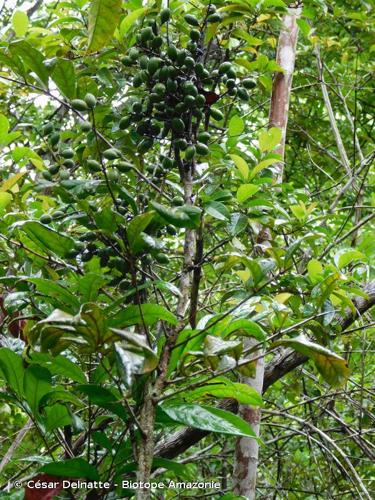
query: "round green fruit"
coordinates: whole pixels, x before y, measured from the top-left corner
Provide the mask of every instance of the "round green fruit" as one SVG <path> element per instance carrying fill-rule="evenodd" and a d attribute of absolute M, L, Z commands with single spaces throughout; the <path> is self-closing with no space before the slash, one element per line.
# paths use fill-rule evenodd
<path fill-rule="evenodd" d="M 237 90 L 237 95 L 240 99 L 244 101 L 248 101 L 249 99 L 249 95 L 246 89 L 242 87 L 239 87 Z"/>
<path fill-rule="evenodd" d="M 163 42 L 163 38 L 161 36 L 157 36 L 152 40 L 151 45 L 153 49 L 158 49 L 162 46 Z"/>
<path fill-rule="evenodd" d="M 140 33 L 141 39 L 142 42 L 146 42 L 151 40 L 154 38 L 154 34 L 152 28 L 150 27 L 146 27 L 142 29 Z"/>
<path fill-rule="evenodd" d="M 149 58 L 147 55 L 142 55 L 139 60 L 139 65 L 142 69 L 146 70 L 148 66 Z"/>
<path fill-rule="evenodd" d="M 182 196 L 176 196 L 172 198 L 171 202 L 173 206 L 180 206 L 184 205 L 184 200 Z"/>
<path fill-rule="evenodd" d="M 42 172 L 42 176 L 45 180 L 50 181 L 52 181 L 53 177 L 52 179 L 52 174 L 47 170 L 46 170 Z"/>
<path fill-rule="evenodd" d="M 205 156 L 209 154 L 209 150 L 206 144 L 199 142 L 197 142 L 196 147 L 196 151 L 198 155 L 200 155 Z"/>
<path fill-rule="evenodd" d="M 219 121 L 223 119 L 223 113 L 219 110 L 215 108 L 210 108 L 210 114 L 214 120 Z"/>
<path fill-rule="evenodd" d="M 54 175 L 58 173 L 60 169 L 60 166 L 58 165 L 53 165 L 48 168 L 49 173 L 52 175 Z"/>
<path fill-rule="evenodd" d="M 195 41 L 195 42 L 199 41 L 201 35 L 199 30 L 193 29 L 190 32 L 190 36 L 191 40 Z"/>
<path fill-rule="evenodd" d="M 147 151 L 153 146 L 153 142 L 154 142 L 152 138 L 145 138 L 141 140 L 137 147 L 139 152 L 141 153 L 145 153 Z"/>
<path fill-rule="evenodd" d="M 165 8 L 160 12 L 160 16 L 161 24 L 163 24 L 169 21 L 171 17 L 171 11 L 169 8 Z"/>
<path fill-rule="evenodd" d="M 250 90 L 256 87 L 257 85 L 255 81 L 251 79 L 244 79 L 242 82 L 243 87 Z"/>
<path fill-rule="evenodd" d="M 236 83 L 235 79 L 228 79 L 225 84 L 228 89 L 231 89 L 235 88 L 236 84 Z"/>
<path fill-rule="evenodd" d="M 198 90 L 196 86 L 191 82 L 187 81 L 183 86 L 183 91 L 184 95 L 191 95 L 195 97 L 198 95 Z"/>
<path fill-rule="evenodd" d="M 60 153 L 63 158 L 70 159 L 74 157 L 74 153 L 73 149 L 69 148 L 63 149 Z"/>
<path fill-rule="evenodd" d="M 131 118 L 129 116 L 125 116 L 120 120 L 119 125 L 120 130 L 125 130 L 130 126 L 131 122 Z"/>
<path fill-rule="evenodd" d="M 186 140 L 182 138 L 178 138 L 180 139 L 175 140 L 174 145 L 177 149 L 185 151 L 188 145 L 188 144 Z"/>
<path fill-rule="evenodd" d="M 169 259 L 167 255 L 164 253 L 158 253 L 155 255 L 155 259 L 158 263 L 163 264 L 167 264 L 169 263 Z"/>
<path fill-rule="evenodd" d="M 207 17 L 207 22 L 212 23 L 216 23 L 221 21 L 221 15 L 217 13 L 213 13 Z"/>
<path fill-rule="evenodd" d="M 83 132 L 87 132 L 91 131 L 92 127 L 91 123 L 87 121 L 81 121 L 79 125 L 80 125 L 80 127 Z"/>
<path fill-rule="evenodd" d="M 229 61 L 225 61 L 219 66 L 219 70 L 218 70 L 220 75 L 222 75 L 226 74 L 228 70 L 232 67 L 232 65 Z"/>
<path fill-rule="evenodd" d="M 202 107 L 206 104 L 206 100 L 204 95 L 200 94 L 195 98 L 195 100 L 196 106 L 201 108 Z"/>
<path fill-rule="evenodd" d="M 192 145 L 188 147 L 185 152 L 185 159 L 189 161 L 193 159 L 194 158 L 196 153 L 196 149 L 194 145 L 193 147 Z"/>
<path fill-rule="evenodd" d="M 197 139 L 198 137 L 198 141 L 202 143 L 207 144 L 207 143 L 210 139 L 210 133 L 206 132 L 207 131 L 203 131 L 199 133 Z"/>
<path fill-rule="evenodd" d="M 151 59 L 150 57 L 148 64 L 147 69 L 150 75 L 152 75 L 160 68 L 162 61 L 160 58 L 156 57 L 152 57 Z"/>
<path fill-rule="evenodd" d="M 52 222 L 52 218 L 51 215 L 47 214 L 45 214 L 41 216 L 39 220 L 40 220 L 41 223 L 46 224 L 50 224 Z"/>
<path fill-rule="evenodd" d="M 58 210 L 54 212 L 52 216 L 54 220 L 55 219 L 59 219 L 65 216 L 64 212 Z"/>
<path fill-rule="evenodd" d="M 190 95 L 186 95 L 184 98 L 184 102 L 185 106 L 190 107 L 194 106 L 196 101 L 194 96 Z"/>
<path fill-rule="evenodd" d="M 175 61 L 177 58 L 178 53 L 177 49 L 175 45 L 169 45 L 167 50 L 167 54 L 169 58 L 173 61 Z"/>
<path fill-rule="evenodd" d="M 77 110 L 80 111 L 87 111 L 88 107 L 85 101 L 81 99 L 73 99 L 71 102 L 72 107 Z"/>
<path fill-rule="evenodd" d="M 59 173 L 59 177 L 62 181 L 67 180 L 70 178 L 70 173 L 64 168 L 65 169 L 60 169 Z"/>
<path fill-rule="evenodd" d="M 97 102 L 97 101 L 96 97 L 92 94 L 91 93 L 87 93 L 84 98 L 84 100 L 87 105 L 90 109 L 92 109 L 96 106 Z"/>
<path fill-rule="evenodd" d="M 186 57 L 184 61 L 184 65 L 189 69 L 190 69 L 194 68 L 195 64 L 195 62 L 193 58 L 191 57 Z"/>
<path fill-rule="evenodd" d="M 133 62 L 132 58 L 129 56 L 124 56 L 121 60 L 122 64 L 127 67 L 128 67 L 132 66 Z"/>
<path fill-rule="evenodd" d="M 166 83 L 166 87 L 168 91 L 168 92 L 173 93 L 177 91 L 178 86 L 176 81 L 169 78 Z"/>
<path fill-rule="evenodd" d="M 125 173 L 126 173 L 132 170 L 133 169 L 133 165 L 131 163 L 124 161 L 119 161 L 115 166 L 120 172 Z"/>
<path fill-rule="evenodd" d="M 143 76 L 141 72 L 139 72 L 135 74 L 133 78 L 133 82 L 132 82 L 134 87 L 137 88 L 138 88 L 142 85 L 144 81 Z"/>
<path fill-rule="evenodd" d="M 177 233 L 177 232 L 176 228 L 172 225 L 167 225 L 166 228 L 167 233 L 170 235 L 176 235 Z"/>
<path fill-rule="evenodd" d="M 162 165 L 165 170 L 169 170 L 173 168 L 174 164 L 174 162 L 171 158 L 167 157 L 164 157 L 162 161 Z"/>
<path fill-rule="evenodd" d="M 91 260 L 93 256 L 91 252 L 85 251 L 87 252 L 84 252 L 81 256 L 81 261 L 83 262 L 87 262 Z"/>
<path fill-rule="evenodd" d="M 197 18 L 194 16 L 190 14 L 186 14 L 184 18 L 187 23 L 192 26 L 199 26 L 199 22 Z"/>
<path fill-rule="evenodd" d="M 110 148 L 104 151 L 103 152 L 104 159 L 105 158 L 109 160 L 113 160 L 119 158 L 121 155 L 120 151 L 118 149 L 114 148 Z"/>
<path fill-rule="evenodd" d="M 152 92 L 160 95 L 164 95 L 166 90 L 166 86 L 162 83 L 158 83 L 156 84 L 155 84 L 152 90 Z"/>
<path fill-rule="evenodd" d="M 74 160 L 70 159 L 66 159 L 65 161 L 64 159 L 63 165 L 68 168 L 70 169 L 74 168 L 75 164 Z"/>
<path fill-rule="evenodd" d="M 91 173 L 92 172 L 97 172 L 101 171 L 101 166 L 99 162 L 93 159 L 88 159 L 87 161 L 87 165 Z"/>
<path fill-rule="evenodd" d="M 117 170 L 113 169 L 108 169 L 106 173 L 108 181 L 114 182 L 118 181 L 119 177 L 119 174 Z"/>
<path fill-rule="evenodd" d="M 133 114 L 134 113 L 138 114 L 142 112 L 142 103 L 138 101 L 135 101 L 132 107 Z"/>
<path fill-rule="evenodd" d="M 130 57 L 132 61 L 136 61 L 139 56 L 139 51 L 136 47 L 131 47 L 128 53 L 129 58 Z"/>
<path fill-rule="evenodd" d="M 47 123 L 42 129 L 42 134 L 43 136 L 48 135 L 52 133 L 54 128 L 52 123 Z"/>
<path fill-rule="evenodd" d="M 173 118 L 171 124 L 172 124 L 172 128 L 175 132 L 179 133 L 183 133 L 185 128 L 184 121 L 179 118 Z"/>
<path fill-rule="evenodd" d="M 58 143 L 60 139 L 60 134 L 57 132 L 55 132 L 51 134 L 49 138 L 49 141 L 52 147 L 58 144 Z"/>

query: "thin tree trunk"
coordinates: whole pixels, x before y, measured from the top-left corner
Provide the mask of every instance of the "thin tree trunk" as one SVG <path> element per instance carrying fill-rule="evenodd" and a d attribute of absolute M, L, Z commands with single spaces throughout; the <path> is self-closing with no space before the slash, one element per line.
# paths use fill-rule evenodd
<path fill-rule="evenodd" d="M 281 156 L 281 160 L 277 165 L 276 183 L 281 183 L 283 178 L 283 171 L 286 135 L 290 97 L 295 62 L 298 33 L 297 21 L 301 14 L 301 8 L 297 6 L 289 9 L 282 21 L 281 31 L 279 37 L 276 61 L 283 69 L 284 73 L 277 73 L 274 79 L 271 100 L 271 105 L 269 119 L 269 126 L 281 128 L 282 138 L 281 143 L 277 151 Z M 255 499 L 259 448 L 259 444 L 257 440 L 250 438 L 242 437 L 237 440 L 235 452 L 234 477 L 234 493 L 250 500 Z M 260 433 L 261 412 L 259 408 L 254 408 L 240 404 L 239 411 L 240 416 L 251 425 L 258 437 Z M 264 357 L 260 357 L 256 363 L 254 378 L 244 378 L 243 382 L 256 390 L 261 394 L 263 390 L 264 374 Z M 258 342 L 254 339 L 249 339 L 246 348 L 251 347 Z M 258 358 L 262 353 L 258 350 L 253 356 Z"/>

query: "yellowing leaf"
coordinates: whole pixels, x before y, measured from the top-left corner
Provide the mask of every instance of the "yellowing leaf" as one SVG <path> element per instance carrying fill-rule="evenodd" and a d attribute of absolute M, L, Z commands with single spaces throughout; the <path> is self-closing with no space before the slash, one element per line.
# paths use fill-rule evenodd
<path fill-rule="evenodd" d="M 250 178 L 252 178 L 258 173 L 265 168 L 279 161 L 279 160 L 274 158 L 270 158 L 262 161 L 252 169 L 250 176 Z"/>
<path fill-rule="evenodd" d="M 121 37 L 125 36 L 125 35 L 136 21 L 137 19 L 147 12 L 148 8 L 142 7 L 131 12 L 123 19 L 120 25 L 119 31 Z"/>
<path fill-rule="evenodd" d="M 89 35 L 87 52 L 94 52 L 99 50 L 104 47 L 111 38 L 116 28 L 120 18 L 122 1 L 120 0 L 92 0 L 89 14 L 88 31 Z"/>
<path fill-rule="evenodd" d="M 307 265 L 308 275 L 310 279 L 313 284 L 319 282 L 319 278 L 323 271 L 323 267 L 321 263 L 317 260 L 315 259 L 311 259 Z"/>
<path fill-rule="evenodd" d="M 28 29 L 29 21 L 28 17 L 26 13 L 22 11 L 16 11 L 13 16 L 12 20 L 13 28 L 18 38 L 19 37 L 23 37 L 26 33 Z"/>
<path fill-rule="evenodd" d="M 281 129 L 273 127 L 268 130 L 261 133 L 259 139 L 259 147 L 261 152 L 273 150 L 280 142 L 282 137 Z"/>
<path fill-rule="evenodd" d="M 289 298 L 293 296 L 292 295 L 291 293 L 284 292 L 286 293 L 281 293 L 276 295 L 275 298 L 275 300 L 279 303 L 283 304 L 288 301 Z"/>
<path fill-rule="evenodd" d="M 249 269 L 245 269 L 245 270 L 236 271 L 236 273 L 240 278 L 243 282 L 244 282 L 248 281 L 251 275 L 251 273 Z"/>
<path fill-rule="evenodd" d="M 258 191 L 259 191 L 260 187 L 253 184 L 243 184 L 238 188 L 237 195 L 237 199 L 240 203 L 245 201 L 252 196 Z"/>
<path fill-rule="evenodd" d="M 4 192 L 0 192 L 0 211 L 4 210 L 9 204 L 12 200 L 12 196 L 10 193 Z"/>
<path fill-rule="evenodd" d="M 234 115 L 230 120 L 228 126 L 228 131 L 230 136 L 236 136 L 240 135 L 244 131 L 245 125 L 243 120 L 240 116 L 236 115 Z"/>
<path fill-rule="evenodd" d="M 241 157 L 237 155 L 233 154 L 229 155 L 233 161 L 241 174 L 244 180 L 247 180 L 249 173 L 249 168 L 246 161 Z"/>
<path fill-rule="evenodd" d="M 0 185 L 0 192 L 3 192 L 11 190 L 13 186 L 15 186 L 20 179 L 25 175 L 25 172 L 20 172 L 22 173 L 18 173 L 10 177 L 6 180 Z"/>

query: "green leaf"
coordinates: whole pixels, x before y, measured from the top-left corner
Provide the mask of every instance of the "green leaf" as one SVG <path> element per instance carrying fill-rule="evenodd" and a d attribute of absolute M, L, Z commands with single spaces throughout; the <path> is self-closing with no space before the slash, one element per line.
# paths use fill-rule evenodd
<path fill-rule="evenodd" d="M 246 161 L 241 157 L 235 154 L 231 154 L 230 157 L 233 161 L 238 169 L 241 175 L 244 180 L 247 180 L 249 175 L 249 168 Z"/>
<path fill-rule="evenodd" d="M 6 381 L 9 387 L 19 396 L 23 396 L 23 387 L 24 369 L 23 364 L 22 357 L 7 348 L 0 348 L 0 369 L 3 374 Z"/>
<path fill-rule="evenodd" d="M 127 228 L 127 235 L 131 248 L 132 246 L 141 232 L 145 230 L 153 218 L 155 214 L 152 210 L 139 215 L 135 216 L 130 222 Z"/>
<path fill-rule="evenodd" d="M 2 211 L 12 202 L 13 198 L 13 197 L 10 193 L 6 192 L 0 192 L 0 211 Z"/>
<path fill-rule="evenodd" d="M 40 278 L 28 278 L 27 281 L 34 284 L 37 291 L 43 294 L 47 297 L 52 297 L 57 300 L 50 301 L 53 303 L 58 305 L 58 307 L 62 307 L 62 305 L 68 306 L 70 312 L 75 312 L 79 307 L 79 302 L 76 296 L 66 289 L 67 288 L 55 282 L 50 279 Z"/>
<path fill-rule="evenodd" d="M 25 172 L 20 172 L 7 178 L 0 186 L 0 192 L 4 192 L 12 189 L 25 174 Z"/>
<path fill-rule="evenodd" d="M 45 368 L 36 364 L 32 364 L 25 370 L 23 384 L 25 397 L 34 416 L 38 418 L 39 412 L 39 402 L 44 395 L 51 391 L 51 373 Z"/>
<path fill-rule="evenodd" d="M 99 480 L 99 475 L 97 470 L 85 460 L 81 458 L 75 458 L 48 464 L 42 467 L 40 471 L 48 474 L 61 477 L 78 478 L 84 478 L 93 481 Z"/>
<path fill-rule="evenodd" d="M 189 205 L 184 205 L 180 207 L 176 208 L 170 208 L 155 202 L 152 202 L 152 205 L 155 209 L 158 214 L 169 223 L 177 227 L 181 228 L 185 228 L 196 229 L 199 227 L 201 214 L 201 210 L 197 207 Z"/>
<path fill-rule="evenodd" d="M 142 304 L 141 306 L 133 305 L 129 306 L 115 316 L 110 319 L 109 323 L 111 327 L 124 327 L 139 324 L 151 325 L 160 320 L 162 320 L 174 325 L 177 325 L 177 317 L 162 306 L 155 304 Z"/>
<path fill-rule="evenodd" d="M 253 321 L 249 319 L 245 318 L 240 318 L 232 321 L 222 330 L 221 334 L 224 338 L 233 334 L 243 336 L 253 337 L 261 341 L 266 339 L 266 333 L 260 325 Z"/>
<path fill-rule="evenodd" d="M 14 43 L 10 44 L 9 48 L 12 54 L 21 58 L 25 65 L 40 78 L 41 82 L 47 87 L 48 83 L 49 72 L 44 64 L 44 57 L 40 52 L 27 42 L 22 40 Z"/>
<path fill-rule="evenodd" d="M 62 376 L 70 379 L 76 382 L 81 383 L 86 383 L 86 376 L 78 365 L 79 364 L 74 363 L 66 357 L 62 355 L 60 355 L 53 357 L 46 353 L 33 352 L 31 359 L 31 363 L 36 363 L 47 368 L 53 374 Z"/>
<path fill-rule="evenodd" d="M 28 29 L 29 24 L 29 20 L 27 15 L 25 12 L 21 11 L 16 11 L 13 16 L 12 20 L 13 28 L 18 38 L 19 37 L 23 37 L 26 33 Z"/>
<path fill-rule="evenodd" d="M 47 431 L 50 432 L 55 429 L 64 427 L 72 424 L 72 417 L 65 405 L 60 404 L 56 403 L 53 406 L 45 408 L 45 412 L 46 416 L 45 421 L 45 426 Z"/>
<path fill-rule="evenodd" d="M 365 259 L 365 255 L 361 252 L 357 250 L 351 249 L 341 249 L 335 254 L 334 259 L 335 263 L 340 270 L 344 268 L 352 262 Z"/>
<path fill-rule="evenodd" d="M 26 233 L 29 238 L 35 243 L 41 246 L 45 250 L 51 251 L 61 257 L 66 257 L 69 255 L 70 251 L 74 249 L 74 240 L 71 238 L 55 231 L 36 221 L 20 221 L 13 224 L 12 228 L 19 228 Z"/>
<path fill-rule="evenodd" d="M 211 407 L 194 404 L 178 403 L 166 404 L 161 405 L 161 409 L 173 420 L 184 425 L 221 434 L 227 434 L 235 436 L 240 436 L 253 437 L 257 439 L 255 434 L 250 425 L 238 416 L 226 411 Z"/>
<path fill-rule="evenodd" d="M 257 165 L 253 168 L 250 174 L 250 179 L 252 179 L 258 173 L 264 169 L 275 163 L 279 161 L 278 159 L 274 158 L 269 158 L 262 161 Z"/>
<path fill-rule="evenodd" d="M 125 382 L 129 385 L 132 373 L 147 373 L 152 371 L 157 367 L 158 361 L 158 356 L 148 345 L 144 336 L 124 330 L 112 329 L 113 332 L 120 337 L 123 341 L 121 345 L 117 343 L 115 344 L 115 348 L 118 364 L 119 365 Z"/>
<path fill-rule="evenodd" d="M 149 10 L 145 7 L 142 7 L 131 12 L 122 20 L 119 28 L 120 36 L 123 37 L 125 36 L 135 22 L 144 14 Z"/>
<path fill-rule="evenodd" d="M 229 231 L 232 236 L 235 236 L 239 234 L 247 227 L 248 221 L 247 217 L 243 214 L 239 213 L 232 213 L 231 216 L 231 220 L 228 226 Z"/>
<path fill-rule="evenodd" d="M 315 363 L 318 370 L 326 381 L 331 385 L 335 387 L 340 387 L 344 385 L 349 377 L 350 371 L 347 365 L 347 361 L 328 349 L 318 344 L 311 342 L 305 335 L 301 334 L 298 336 L 293 338 L 276 341 L 273 345 L 284 345 L 292 348 L 304 355 L 314 360 Z"/>
<path fill-rule="evenodd" d="M 78 285 L 78 291 L 82 296 L 82 302 L 91 302 L 96 300 L 98 296 L 100 288 L 105 285 L 109 280 L 109 278 L 100 274 L 94 273 L 89 273 L 79 278 Z"/>
<path fill-rule="evenodd" d="M 323 267 L 321 263 L 319 261 L 315 259 L 311 259 L 308 263 L 307 267 L 308 273 L 308 275 L 312 283 L 315 284 L 319 282 L 323 271 Z"/>
<path fill-rule="evenodd" d="M 99 50 L 104 47 L 111 38 L 119 22 L 121 12 L 122 0 L 92 0 L 89 12 L 88 23 L 88 52 L 94 52 Z"/>
<path fill-rule="evenodd" d="M 58 59 L 54 66 L 51 77 L 63 95 L 69 99 L 74 99 L 76 95 L 76 78 L 74 66 L 73 62 L 69 60 L 65 59 Z"/>
<path fill-rule="evenodd" d="M 261 187 L 253 184 L 243 184 L 238 188 L 236 198 L 237 196 L 237 200 L 241 203 L 245 201 L 259 191 L 260 188 Z"/>
<path fill-rule="evenodd" d="M 219 380 L 218 383 L 214 381 L 211 383 L 190 391 L 186 391 L 186 395 L 191 400 L 198 398 L 204 398 L 207 396 L 212 396 L 216 398 L 229 398 L 236 399 L 241 404 L 250 405 L 256 407 L 262 406 L 262 397 L 255 389 L 245 384 L 231 382 L 228 378 L 223 381 Z"/>
<path fill-rule="evenodd" d="M 204 208 L 206 212 L 207 213 L 213 217 L 219 220 L 228 221 L 230 217 L 230 213 L 227 208 L 223 203 L 216 201 L 211 201 L 205 205 Z"/>
<path fill-rule="evenodd" d="M 245 128 L 245 124 L 243 120 L 240 116 L 236 115 L 234 115 L 230 120 L 228 126 L 229 137 L 241 135 Z"/>
<path fill-rule="evenodd" d="M 261 133 L 259 139 L 259 147 L 261 152 L 273 150 L 280 142 L 282 137 L 281 129 L 273 127 L 268 130 Z"/>
<path fill-rule="evenodd" d="M 9 128 L 9 121 L 7 117 L 3 114 L 0 113 L 0 145 L 7 143 L 5 142 L 8 134 Z"/>

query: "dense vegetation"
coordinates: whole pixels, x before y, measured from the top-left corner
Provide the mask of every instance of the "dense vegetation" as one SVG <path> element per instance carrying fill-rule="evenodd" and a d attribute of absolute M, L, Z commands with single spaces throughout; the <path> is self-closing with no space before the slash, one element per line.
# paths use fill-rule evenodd
<path fill-rule="evenodd" d="M 259 440 L 250 423 L 236 414 L 238 404 L 262 410 L 257 498 L 371 498 L 375 449 L 371 441 L 373 388 L 374 276 L 374 226 L 373 113 L 371 68 L 373 8 L 365 1 L 305 1 L 298 23 L 299 33 L 285 150 L 281 149 L 283 130 L 268 124 L 275 76 L 284 73 L 275 56 L 286 4 L 283 0 L 179 1 L 78 0 L 67 2 L 4 2 L 1 8 L 0 87 L 0 420 L 3 433 L 0 442 L 1 498 L 149 498 L 150 491 L 123 486 L 122 480 L 183 481 L 219 481 L 220 488 L 154 490 L 152 498 L 219 497 L 227 500 L 240 498 L 233 472 L 235 441 L 243 437 Z M 263 398 L 250 381 L 264 358 Z M 62 488 L 63 479 L 108 482 L 83 488 Z M 57 481 L 54 488 L 38 490 L 31 486 L 39 480 Z"/>

